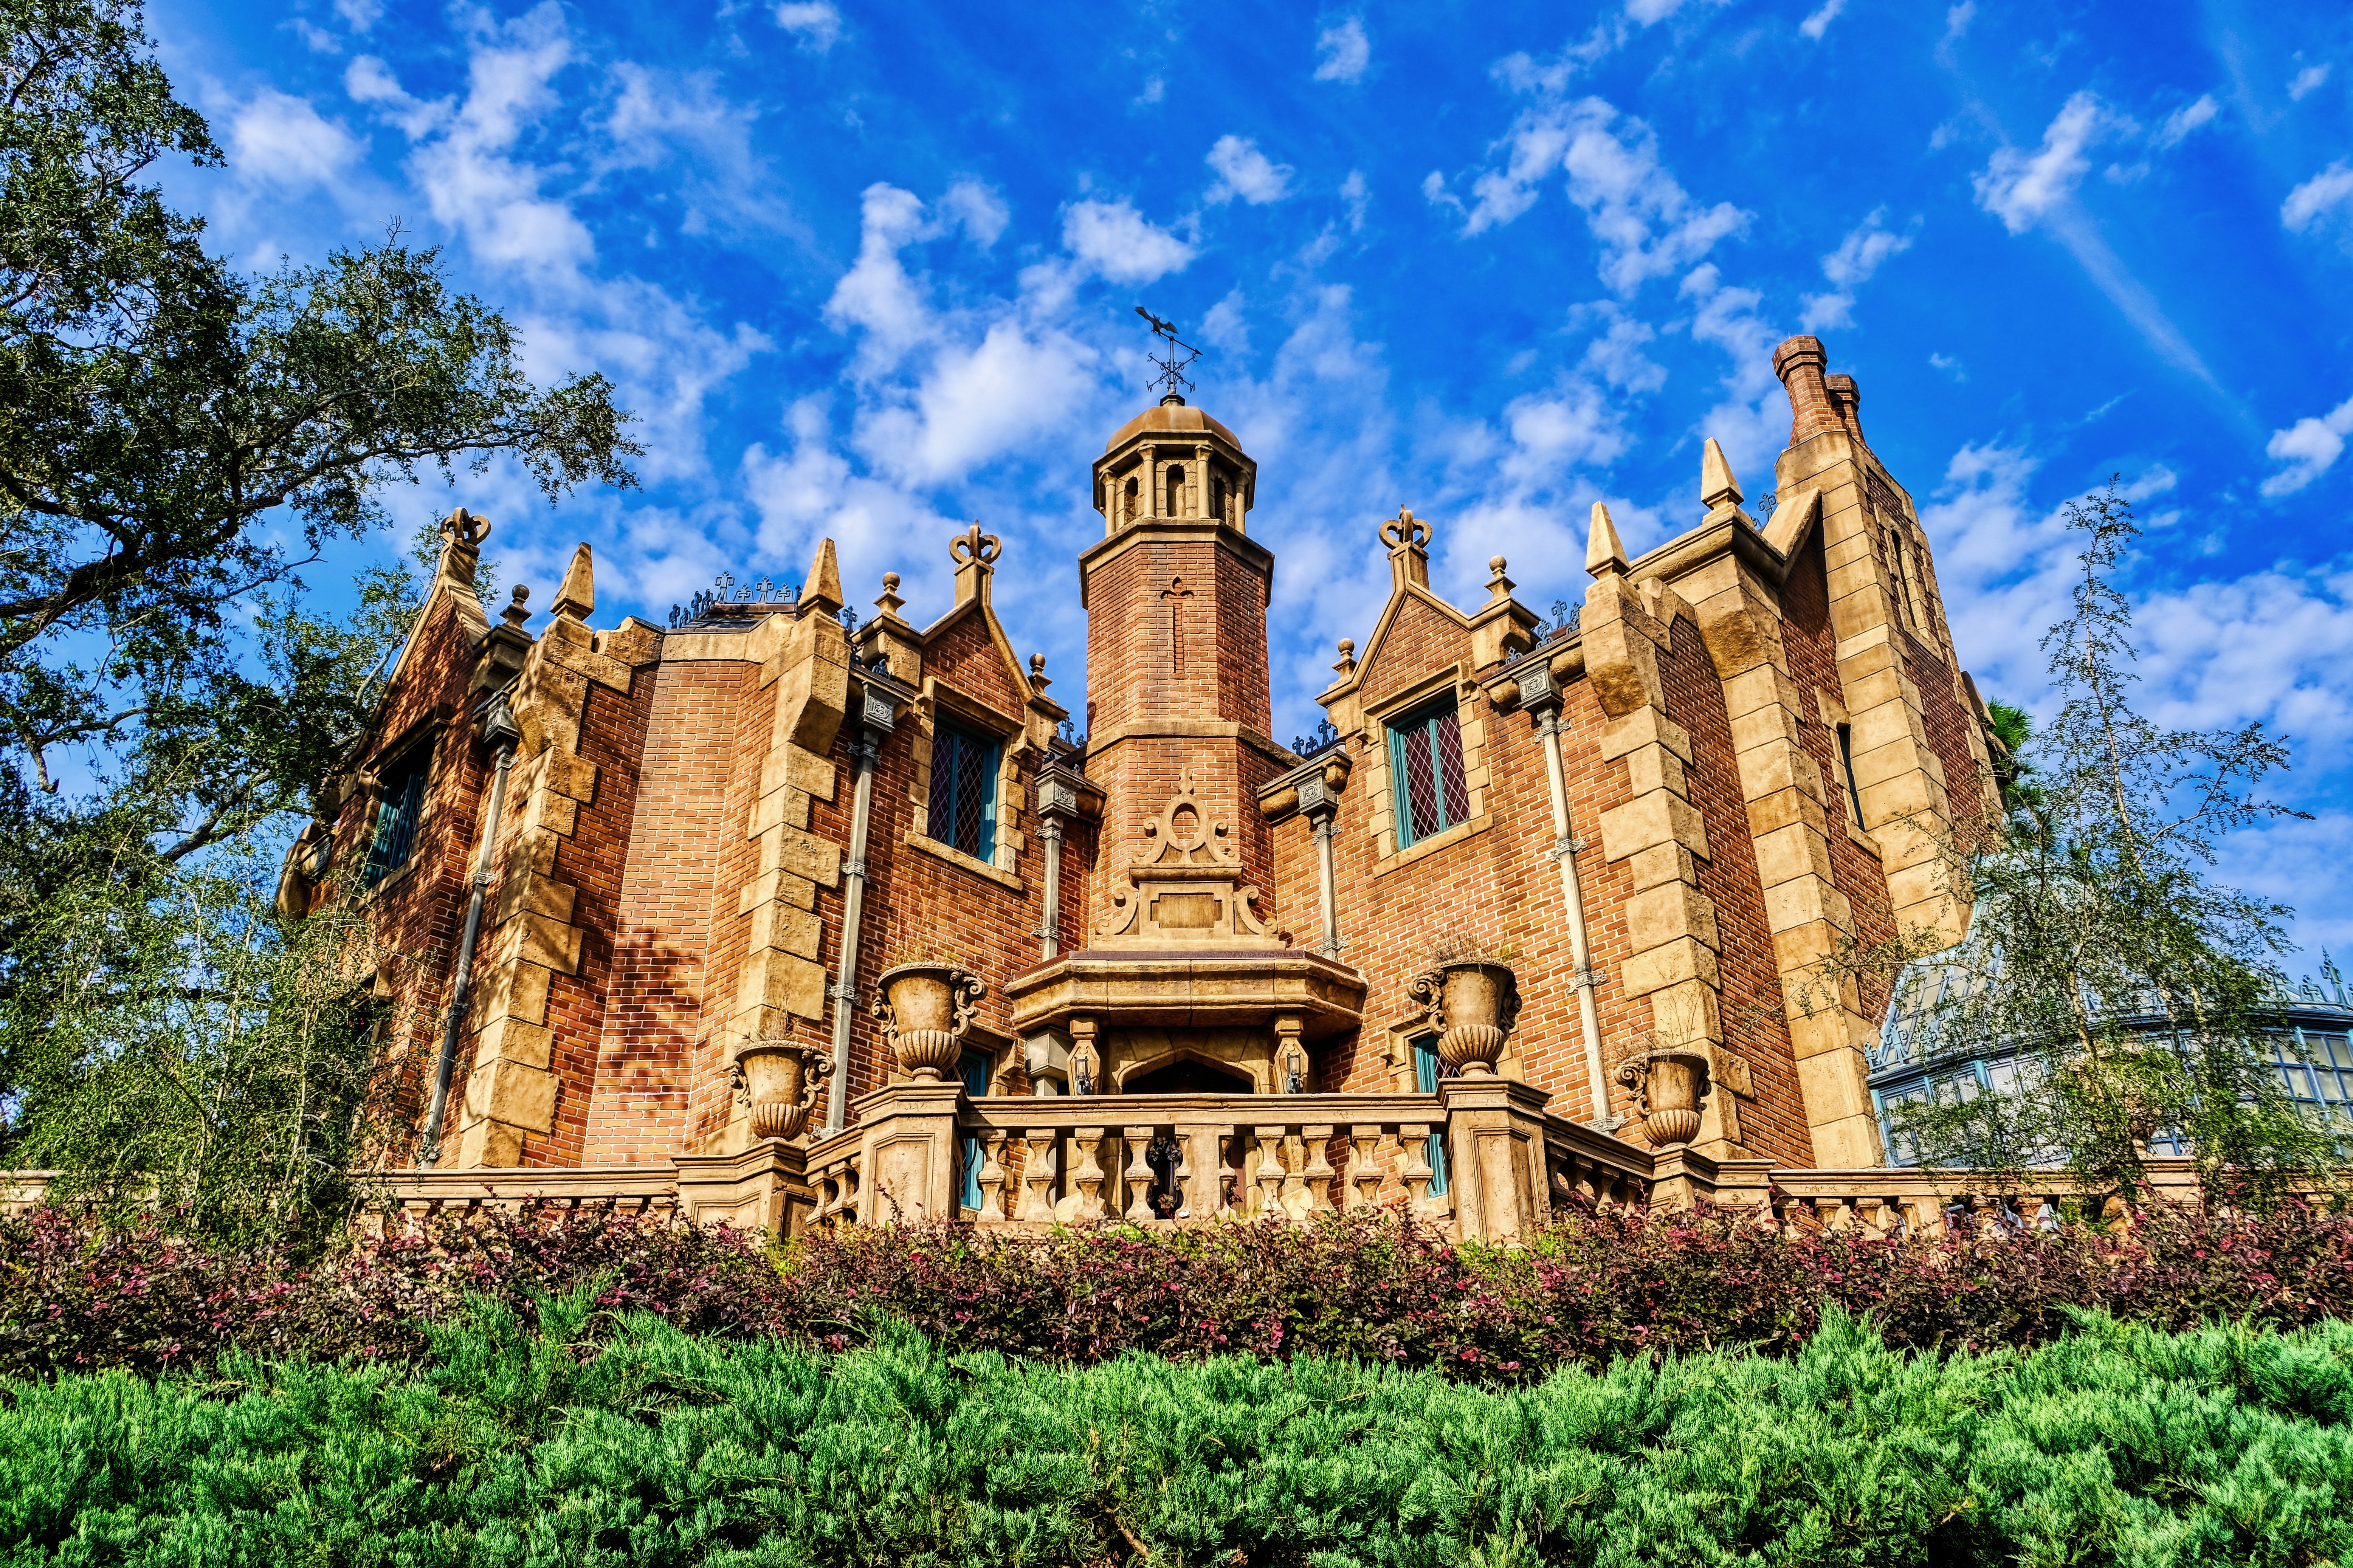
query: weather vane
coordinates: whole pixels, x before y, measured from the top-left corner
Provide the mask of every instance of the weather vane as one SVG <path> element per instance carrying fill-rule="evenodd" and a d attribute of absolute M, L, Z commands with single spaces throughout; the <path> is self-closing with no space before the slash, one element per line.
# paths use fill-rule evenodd
<path fill-rule="evenodd" d="M 1153 332 L 1164 341 L 1166 356 L 1148 356 L 1160 372 L 1150 384 L 1163 387 L 1165 397 L 1181 398 L 1180 389 L 1190 391 L 1195 384 L 1183 374 L 1199 356 L 1199 351 L 1178 340 L 1174 323 L 1159 318 L 1139 304 L 1134 311 L 1148 322 Z"/>

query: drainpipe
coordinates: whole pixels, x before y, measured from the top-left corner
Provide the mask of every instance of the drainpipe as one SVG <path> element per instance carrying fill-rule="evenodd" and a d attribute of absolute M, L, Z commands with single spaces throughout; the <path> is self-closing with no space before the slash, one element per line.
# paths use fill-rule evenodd
<path fill-rule="evenodd" d="M 497 747 L 493 784 L 482 825 L 480 844 L 459 951 L 453 992 L 418 1157 L 420 1168 L 436 1167 L 457 1050 L 469 1002 L 473 965 L 487 889 L 492 879 L 491 859 L 510 774 L 521 732 L 513 719 L 504 693 L 494 698 L 480 722 L 480 738 Z"/>
<path fill-rule="evenodd" d="M 1063 825 L 1060 816 L 1042 814 L 1038 831 L 1044 847 L 1044 859 L 1041 921 L 1034 933 L 1040 939 L 1040 960 L 1051 960 L 1059 954 L 1059 914 Z"/>
<path fill-rule="evenodd" d="M 1545 747 L 1546 773 L 1556 839 L 1552 856 L 1559 868 L 1574 966 L 1572 981 L 1577 994 L 1593 1112 L 1591 1124 L 1603 1131 L 1613 1131 L 1621 1121 L 1609 1113 L 1595 994 L 1598 981 L 1592 968 L 1588 931 L 1583 905 L 1576 856 L 1585 844 L 1572 834 L 1560 738 L 1564 703 L 1562 694 L 1547 665 L 1538 664 L 1520 678 L 1522 700 L 1535 716 Z"/>
<path fill-rule="evenodd" d="M 846 879 L 842 931 L 836 979 L 828 990 L 833 1003 L 832 1071 L 828 1086 L 825 1135 L 839 1133 L 845 1127 L 852 1015 L 857 996 L 856 984 L 873 779 L 881 738 L 889 732 L 891 710 L 888 698 L 881 698 L 884 719 L 879 730 L 871 723 L 878 694 L 870 690 L 866 704 L 868 723 L 861 725 L 854 748 L 856 771 L 849 846 L 841 869 Z"/>

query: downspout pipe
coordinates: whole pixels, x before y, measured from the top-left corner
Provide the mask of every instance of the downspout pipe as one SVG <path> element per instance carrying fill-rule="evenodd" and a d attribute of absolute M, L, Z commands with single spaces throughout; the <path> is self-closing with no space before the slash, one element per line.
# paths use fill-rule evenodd
<path fill-rule="evenodd" d="M 845 880 L 842 931 L 836 976 L 829 989 L 833 1007 L 831 1045 L 833 1069 L 829 1079 L 824 1134 L 829 1136 L 841 1131 L 846 1122 L 850 1044 L 861 922 L 873 781 L 881 736 L 888 733 L 887 723 L 879 731 L 870 723 L 861 724 L 853 746 L 856 767 L 849 842 L 842 870 Z"/>
<path fill-rule="evenodd" d="M 1545 748 L 1546 768 L 1556 838 L 1552 855 L 1559 868 L 1574 968 L 1571 980 L 1577 995 L 1592 1109 L 1591 1125 L 1605 1131 L 1614 1130 L 1620 1122 L 1609 1110 L 1595 993 L 1598 982 L 1592 967 L 1589 934 L 1584 910 L 1577 857 L 1585 845 L 1573 835 L 1567 794 L 1561 742 L 1563 698 L 1549 671 L 1540 666 L 1522 679 L 1522 695 L 1534 714 Z"/>
<path fill-rule="evenodd" d="M 496 748 L 494 774 L 488 807 L 483 816 L 480 846 L 459 945 L 450 1007 L 437 1063 L 435 1079 L 418 1157 L 419 1167 L 430 1169 L 437 1165 L 457 1052 L 469 1004 L 474 961 L 488 887 L 492 879 L 491 860 L 510 774 L 521 732 L 514 721 L 504 692 L 494 698 L 480 721 L 481 737 Z"/>

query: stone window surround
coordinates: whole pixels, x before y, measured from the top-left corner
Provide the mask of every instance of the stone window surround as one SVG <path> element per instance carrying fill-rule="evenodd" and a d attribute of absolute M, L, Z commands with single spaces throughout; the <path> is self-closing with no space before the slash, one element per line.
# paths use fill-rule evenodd
<path fill-rule="evenodd" d="M 1020 721 L 1009 719 L 933 677 L 926 677 L 913 709 L 918 721 L 911 728 L 914 779 L 909 795 L 917 810 L 903 841 L 909 846 L 1021 894 L 1027 886 L 1015 868 L 1027 838 L 1017 826 L 1024 799 L 1019 782 L 1019 756 L 1024 731 Z M 997 784 L 997 837 L 994 860 L 985 861 L 923 832 L 927 824 L 933 732 L 943 711 L 961 726 L 997 737 L 999 748 Z"/>
<path fill-rule="evenodd" d="M 1854 818 L 1850 792 L 1859 796 L 1859 785 L 1848 773 L 1849 762 L 1839 754 L 1836 738 L 1837 727 L 1852 724 L 1852 716 L 1836 696 L 1819 687 L 1813 689 L 1818 721 L 1832 734 L 1832 768 L 1841 770 L 1836 778 L 1841 806 L 1841 815 L 1849 838 L 1876 858 L 1882 854 L 1875 838 Z"/>
<path fill-rule="evenodd" d="M 1465 709 L 1465 702 L 1479 690 L 1466 662 L 1459 660 L 1365 708 L 1366 766 L 1370 770 L 1367 831 L 1375 842 L 1376 862 L 1372 874 L 1378 877 L 1484 832 L 1493 821 L 1487 810 L 1486 721 L 1484 715 Z M 1395 828 L 1394 774 L 1387 750 L 1389 721 L 1428 705 L 1451 689 L 1455 699 L 1463 752 L 1464 779 L 1470 816 L 1465 820 L 1398 850 Z"/>
<path fill-rule="evenodd" d="M 428 827 L 436 824 L 440 809 L 438 784 L 446 756 L 445 733 L 454 728 L 451 716 L 438 710 L 417 720 L 391 742 L 377 749 L 365 769 L 378 784 L 363 793 L 364 825 L 353 846 L 363 866 L 373 843 L 375 818 L 382 802 L 382 770 L 420 745 L 433 746 L 436 759 L 427 774 L 427 784 L 412 833 L 410 856 L 371 887 L 361 889 L 354 897 L 353 908 L 365 909 L 408 879 L 425 858 L 420 851 Z M 471 875 L 470 855 L 466 873 Z"/>
<path fill-rule="evenodd" d="M 1393 1092 L 1410 1094 L 1419 1092 L 1413 1046 L 1419 1040 L 1428 1040 L 1435 1047 L 1435 1034 L 1423 1009 L 1417 1007 L 1398 1015 L 1381 1026 L 1385 1066 L 1388 1067 Z M 1495 1066 L 1498 1076 L 1517 1081 L 1525 1081 L 1524 1062 L 1519 1048 L 1520 1032 L 1515 1029 L 1508 1038 Z M 1368 1016 L 1366 1032 L 1369 1036 L 1373 1023 Z"/>

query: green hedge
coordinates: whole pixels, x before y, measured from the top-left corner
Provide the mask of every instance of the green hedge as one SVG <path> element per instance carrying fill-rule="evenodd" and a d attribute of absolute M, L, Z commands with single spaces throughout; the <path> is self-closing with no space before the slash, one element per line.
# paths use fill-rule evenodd
<path fill-rule="evenodd" d="M 264 1363 L 233 1353 L 210 1373 L 142 1378 L 121 1371 L 0 1386 L 0 1562 L 96 1563 L 1316 1564 L 2333 1563 L 2353 1556 L 2353 1326 L 2337 1321 L 2283 1335 L 2236 1325 L 2174 1334 L 2087 1316 L 2076 1333 L 2032 1352 L 1930 1357 L 1886 1349 L 1869 1326 L 1836 1314 L 1797 1356 L 1657 1355 L 1501 1391 L 1342 1362 L 1128 1358 L 1075 1368 L 952 1352 L 902 1327 L 835 1356 L 776 1340 L 722 1343 L 643 1315 L 605 1324 L 583 1294 L 543 1305 L 535 1331 L 498 1306 L 435 1331 L 434 1354 L 415 1368 Z"/>

